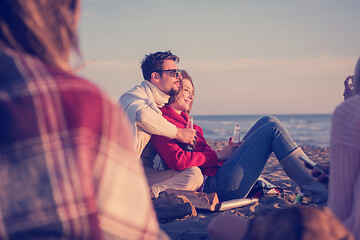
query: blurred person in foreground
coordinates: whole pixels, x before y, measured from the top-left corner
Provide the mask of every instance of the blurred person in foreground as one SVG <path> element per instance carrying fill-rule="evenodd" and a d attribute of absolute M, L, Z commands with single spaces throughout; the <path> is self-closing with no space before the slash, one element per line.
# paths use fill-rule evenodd
<path fill-rule="evenodd" d="M 141 165 L 136 157 L 128 121 L 122 110 L 96 86 L 85 80 L 76 76 L 69 63 L 70 53 L 74 50 L 79 55 L 77 36 L 77 28 L 80 10 L 80 0 L 0 0 L 0 197 L 0 239 L 155 239 L 167 237 L 160 231 L 150 199 Z"/>
<path fill-rule="evenodd" d="M 333 113 L 330 144 L 331 154 L 330 153 L 329 179 L 328 183 L 329 189 L 329 195 L 328 206 L 335 214 L 353 233 L 356 239 L 360 239 L 360 149 L 360 61 L 360 57 L 355 68 L 355 74 L 351 77 L 353 82 L 351 83 L 348 82 L 349 76 L 345 81 L 345 92 L 352 92 L 348 95 L 344 95 L 345 101 L 338 106 Z M 319 181 L 326 182 L 326 178 L 313 170 L 314 175 L 319 175 Z"/>
<path fill-rule="evenodd" d="M 344 91 L 343 95 L 345 101 L 338 106 L 333 113 L 330 142 L 330 164 L 321 166 L 325 171 L 329 173 L 329 178 L 322 174 L 317 170 L 313 168 L 313 176 L 318 178 L 318 181 L 322 183 L 329 188 L 329 193 L 328 206 L 334 213 L 354 235 L 356 239 L 360 239 L 360 148 L 360 61 L 359 57 L 355 70 L 355 74 L 347 77 L 344 82 Z"/>

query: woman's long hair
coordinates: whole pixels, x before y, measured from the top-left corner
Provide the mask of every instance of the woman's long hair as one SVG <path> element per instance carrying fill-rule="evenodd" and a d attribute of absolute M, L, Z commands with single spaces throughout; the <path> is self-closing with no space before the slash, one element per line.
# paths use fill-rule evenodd
<path fill-rule="evenodd" d="M 65 70 L 70 70 L 69 60 L 70 54 L 73 49 L 78 55 L 79 53 L 77 42 L 77 26 L 80 4 L 80 0 L 0 0 L 0 46 L 10 48 L 16 51 L 26 53 L 37 57 L 42 61 Z"/>

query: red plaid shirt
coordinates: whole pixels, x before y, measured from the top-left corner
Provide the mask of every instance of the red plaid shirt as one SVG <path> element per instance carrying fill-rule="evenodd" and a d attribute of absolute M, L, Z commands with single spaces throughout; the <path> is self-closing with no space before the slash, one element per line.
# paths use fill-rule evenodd
<path fill-rule="evenodd" d="M 146 182 L 140 162 L 136 157 L 128 121 L 120 107 L 107 97 L 95 86 L 87 81 L 55 68 L 47 66 L 37 59 L 27 55 L 19 54 L 7 49 L 0 49 L 0 238 L 34 238 L 101 239 L 109 237 L 132 239 L 157 239 L 159 235 L 159 227 L 152 207 Z"/>

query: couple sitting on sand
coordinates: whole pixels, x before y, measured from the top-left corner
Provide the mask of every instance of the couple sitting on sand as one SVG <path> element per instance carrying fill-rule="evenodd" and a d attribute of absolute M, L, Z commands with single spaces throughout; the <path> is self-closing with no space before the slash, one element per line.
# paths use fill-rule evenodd
<path fill-rule="evenodd" d="M 194 129 L 186 128 L 194 98 L 194 85 L 190 76 L 183 70 L 178 69 L 176 64 L 180 59 L 169 51 L 148 54 L 143 61 L 141 67 L 145 81 L 131 90 L 122 95 L 119 101 L 128 115 L 136 134 L 136 147 L 138 154 L 142 158 L 146 175 L 150 186 L 150 192 L 156 198 L 161 191 L 169 188 L 174 189 L 196 191 L 203 185 L 203 191 L 207 193 L 217 192 L 220 201 L 246 197 L 261 173 L 271 153 L 274 152 L 277 158 L 287 174 L 292 179 L 300 186 L 302 192 L 312 197 L 313 203 L 321 203 L 326 202 L 328 193 L 327 189 L 313 178 L 310 170 L 305 168 L 303 163 L 298 157 L 305 154 L 295 143 L 286 129 L 278 119 L 270 116 L 262 118 L 254 124 L 240 143 L 234 143 L 217 152 L 211 149 L 206 142 L 201 127 L 194 125 Z M 157 153 L 169 169 L 159 170 L 152 168 L 154 157 Z M 193 145 L 194 151 L 185 151 L 188 144 Z"/>

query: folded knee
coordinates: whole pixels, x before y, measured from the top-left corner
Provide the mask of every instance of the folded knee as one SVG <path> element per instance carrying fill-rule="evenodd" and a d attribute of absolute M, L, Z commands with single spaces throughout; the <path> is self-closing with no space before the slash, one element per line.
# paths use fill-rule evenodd
<path fill-rule="evenodd" d="M 187 177 L 188 175 L 188 180 L 186 184 L 187 186 L 185 187 L 189 189 L 187 190 L 197 190 L 203 183 L 203 176 L 201 171 L 199 167 L 191 167 L 183 171 L 184 173 L 186 172 Z"/>
<path fill-rule="evenodd" d="M 198 175 L 196 176 L 201 175 L 202 175 L 201 169 L 199 167 L 193 166 L 195 167 L 191 167 L 183 171 L 187 171 L 193 175 Z"/>
<path fill-rule="evenodd" d="M 281 121 L 277 118 L 273 116 L 266 116 L 260 119 L 265 122 L 276 122 L 277 123 Z"/>

